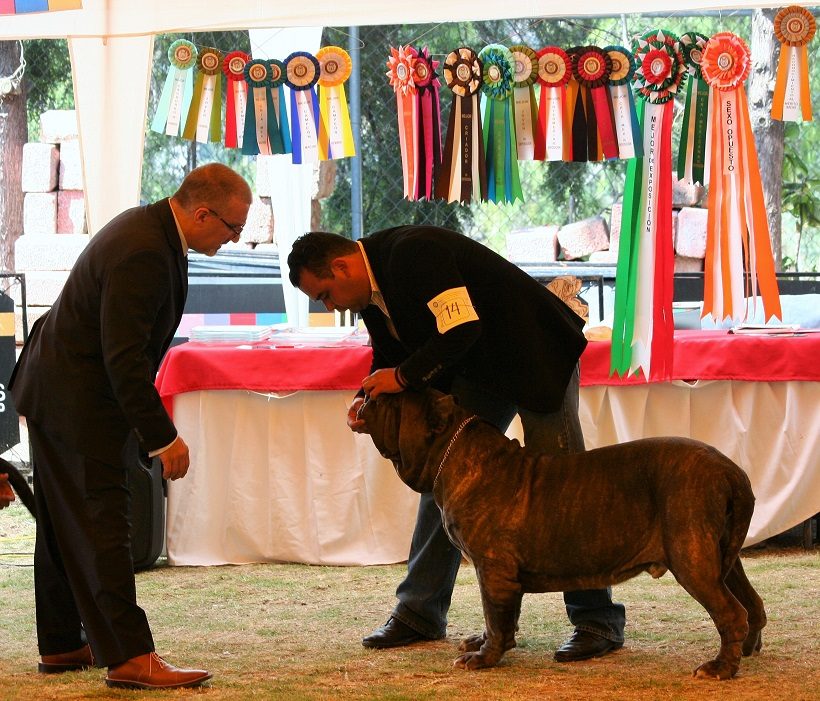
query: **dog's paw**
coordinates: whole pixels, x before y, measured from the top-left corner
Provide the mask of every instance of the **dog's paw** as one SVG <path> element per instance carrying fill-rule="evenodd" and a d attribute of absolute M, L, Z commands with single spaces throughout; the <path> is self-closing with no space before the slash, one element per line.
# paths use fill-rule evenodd
<path fill-rule="evenodd" d="M 761 631 L 750 631 L 742 645 L 742 656 L 747 657 L 759 653 L 762 647 L 762 636 Z"/>
<path fill-rule="evenodd" d="M 458 657 L 453 663 L 455 667 L 467 670 L 474 670 L 491 667 L 496 665 L 502 655 L 494 655 L 478 652 L 468 652 Z"/>
<path fill-rule="evenodd" d="M 739 666 L 720 659 L 715 659 L 701 665 L 693 671 L 693 676 L 697 678 L 708 678 L 722 680 L 731 679 L 737 673 Z"/>
<path fill-rule="evenodd" d="M 486 632 L 481 632 L 483 633 L 473 635 L 466 638 L 461 642 L 458 648 L 459 652 L 475 652 L 480 650 L 486 639 Z"/>

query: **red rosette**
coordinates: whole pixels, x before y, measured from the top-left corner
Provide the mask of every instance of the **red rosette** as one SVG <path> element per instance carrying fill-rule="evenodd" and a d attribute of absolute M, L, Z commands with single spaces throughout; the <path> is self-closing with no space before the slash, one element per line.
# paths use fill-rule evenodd
<path fill-rule="evenodd" d="M 580 84 L 590 88 L 597 88 L 606 85 L 612 68 L 612 61 L 608 54 L 598 47 L 594 46 L 585 46 L 578 49 L 572 62 L 573 75 Z"/>
<path fill-rule="evenodd" d="M 398 49 L 391 47 L 387 63 L 388 70 L 386 74 L 389 79 L 390 84 L 396 93 L 409 94 L 416 93 L 415 78 L 416 50 L 409 46 L 399 46 Z"/>
<path fill-rule="evenodd" d="M 634 52 L 636 69 L 632 78 L 638 96 L 654 104 L 662 104 L 674 98 L 687 71 L 684 57 L 677 36 L 664 30 L 654 30 L 643 35 L 634 42 Z"/>
<path fill-rule="evenodd" d="M 419 89 L 423 89 L 428 87 L 433 84 L 438 85 L 436 70 L 440 63 L 432 58 L 427 47 L 420 49 L 414 49 L 416 52 L 416 61 L 414 65 L 414 84 Z"/>
<path fill-rule="evenodd" d="M 536 53 L 538 60 L 538 80 L 540 84 L 549 87 L 555 87 L 566 85 L 572 76 L 572 64 L 569 56 L 564 50 L 556 46 L 548 46 L 541 49 Z"/>
<path fill-rule="evenodd" d="M 232 51 L 225 56 L 222 66 L 224 73 L 229 80 L 234 81 L 244 81 L 245 77 L 245 66 L 250 60 L 250 56 L 246 53 L 242 51 Z"/>
<path fill-rule="evenodd" d="M 735 89 L 745 81 L 749 74 L 751 66 L 751 51 L 745 42 L 738 36 L 730 32 L 721 32 L 710 38 L 703 51 L 701 61 L 701 67 L 704 81 L 710 86 L 723 91 Z"/>

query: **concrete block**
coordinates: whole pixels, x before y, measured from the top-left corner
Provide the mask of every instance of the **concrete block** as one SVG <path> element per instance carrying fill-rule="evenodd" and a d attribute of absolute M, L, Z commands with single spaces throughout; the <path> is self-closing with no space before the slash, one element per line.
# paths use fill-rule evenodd
<path fill-rule="evenodd" d="M 32 271 L 25 272 L 26 302 L 27 306 L 50 306 L 59 295 L 69 275 L 69 271 Z M 11 290 L 11 296 L 17 306 L 22 305 L 22 289 L 20 285 L 15 285 Z"/>
<path fill-rule="evenodd" d="M 672 191 L 672 206 L 676 208 L 696 206 L 701 202 L 704 196 L 705 190 L 702 185 L 691 184 L 680 181 L 673 178 Z"/>
<path fill-rule="evenodd" d="M 82 190 L 59 190 L 57 194 L 57 216 L 56 233 L 61 234 L 86 234 L 85 198 Z"/>
<path fill-rule="evenodd" d="M 75 110 L 49 110 L 42 113 L 40 117 L 40 141 L 48 143 L 60 143 L 66 141 L 75 140 L 79 138 L 77 119 Z"/>
<path fill-rule="evenodd" d="M 30 142 L 23 145 L 22 164 L 22 192 L 50 192 L 57 187 L 58 177 L 59 149 L 52 143 L 44 143 Z"/>
<path fill-rule="evenodd" d="M 57 191 L 50 192 L 30 192 L 25 195 L 23 206 L 23 233 L 34 235 L 56 234 L 57 210 Z"/>
<path fill-rule="evenodd" d="M 15 322 L 15 338 L 16 344 L 22 344 L 24 341 L 24 331 L 22 307 L 16 305 L 14 310 Z M 29 333 L 33 324 L 42 316 L 50 310 L 51 306 L 27 306 L 27 321 Z"/>
<path fill-rule="evenodd" d="M 15 261 L 16 269 L 21 272 L 38 271 L 65 271 L 70 270 L 89 241 L 89 236 L 84 234 L 53 234 L 49 235 L 23 235 L 15 241 Z"/>
<path fill-rule="evenodd" d="M 241 237 L 241 242 L 250 243 L 268 243 L 273 241 L 273 214 L 271 206 L 271 201 L 269 197 L 254 197 L 253 201 L 249 210 L 247 219 Z"/>
<path fill-rule="evenodd" d="M 570 260 L 583 258 L 596 251 L 606 250 L 610 247 L 606 221 L 602 217 L 598 216 L 572 223 L 560 228 L 557 235 L 559 244 L 565 259 Z"/>
<path fill-rule="evenodd" d="M 674 262 L 674 272 L 677 273 L 703 272 L 704 268 L 704 258 L 688 257 L 679 255 L 675 255 Z"/>
<path fill-rule="evenodd" d="M 708 215 L 708 210 L 699 208 L 685 207 L 679 210 L 675 243 L 675 249 L 678 254 L 685 257 L 704 258 L 706 247 L 706 235 Z"/>
<path fill-rule="evenodd" d="M 62 190 L 84 190 L 84 182 L 80 146 L 78 140 L 70 140 L 62 143 L 60 147 L 59 178 L 59 188 Z"/>
<path fill-rule="evenodd" d="M 610 250 L 603 251 L 597 251 L 590 254 L 587 260 L 591 263 L 596 263 L 617 265 L 618 257 L 618 252 Z"/>
<path fill-rule="evenodd" d="M 611 209 L 609 229 L 609 250 L 617 254 L 619 247 L 619 242 L 621 230 L 622 214 L 622 203 L 618 202 L 613 204 Z"/>
<path fill-rule="evenodd" d="M 508 260 L 515 263 L 539 263 L 554 262 L 557 258 L 557 236 L 559 228 L 557 225 L 547 225 L 509 232 L 506 237 L 507 255 Z"/>

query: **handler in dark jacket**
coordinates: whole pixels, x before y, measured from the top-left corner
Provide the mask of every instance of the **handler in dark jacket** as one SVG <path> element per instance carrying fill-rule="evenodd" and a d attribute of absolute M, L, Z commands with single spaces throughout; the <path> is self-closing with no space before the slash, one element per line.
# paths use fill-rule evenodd
<path fill-rule="evenodd" d="M 585 449 L 578 414 L 578 360 L 585 346 L 581 319 L 554 295 L 521 270 L 481 244 L 455 232 L 435 227 L 405 226 L 379 231 L 357 242 L 335 234 L 314 231 L 297 239 L 288 258 L 290 281 L 312 299 L 322 302 L 328 310 L 349 310 L 361 314 L 373 342 L 373 367 L 349 410 L 348 423 L 354 431 L 364 429 L 356 415 L 366 393 L 371 396 L 431 385 L 455 395 L 461 404 L 505 431 L 517 412 L 521 417 L 526 445 L 545 452 L 573 452 Z M 384 648 L 444 637 L 452 592 L 460 561 L 460 553 L 447 538 L 432 494 L 422 494 L 410 552 L 407 576 L 397 589 L 398 603 L 387 623 L 362 640 L 366 647 Z M 624 607 L 612 602 L 609 589 L 565 593 L 565 603 L 575 634 L 555 652 L 558 661 L 574 661 L 603 655 L 623 646 Z"/>
<path fill-rule="evenodd" d="M 158 688 L 197 685 L 212 676 L 204 670 L 176 669 L 157 656 L 145 612 L 137 605 L 129 536 L 129 496 L 126 474 L 126 455 L 137 456 L 137 440 L 145 452 L 161 457 L 164 479 L 182 478 L 189 468 L 189 450 L 164 409 L 154 385 L 157 368 L 180 322 L 187 293 L 187 249 L 212 255 L 227 241 L 237 240 L 246 219 L 252 195 L 244 179 L 228 167 L 214 163 L 193 170 L 171 198 L 123 212 L 97 233 L 77 260 L 60 295 L 49 312 L 35 324 L 9 382 L 18 412 L 26 417 L 33 453 L 37 523 L 34 569 L 40 672 L 61 672 L 95 665 L 109 667 L 106 682 L 111 686 Z"/>

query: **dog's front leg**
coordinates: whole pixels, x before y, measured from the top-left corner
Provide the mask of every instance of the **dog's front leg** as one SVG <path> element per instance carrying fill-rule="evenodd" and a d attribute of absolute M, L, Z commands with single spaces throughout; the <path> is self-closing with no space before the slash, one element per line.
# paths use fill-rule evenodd
<path fill-rule="evenodd" d="M 471 670 L 495 666 L 506 651 L 516 646 L 515 635 L 521 606 L 522 594 L 521 588 L 515 577 L 516 572 L 514 567 L 504 567 L 494 560 L 489 566 L 475 564 L 480 588 L 485 620 L 485 633 L 468 637 L 460 646 L 460 650 L 465 652 L 454 661 L 454 666 Z"/>

